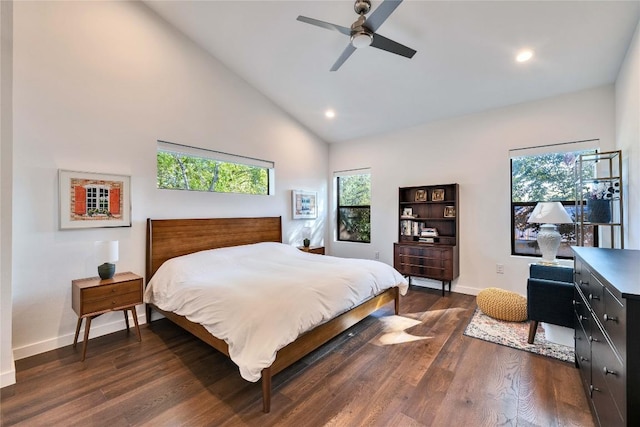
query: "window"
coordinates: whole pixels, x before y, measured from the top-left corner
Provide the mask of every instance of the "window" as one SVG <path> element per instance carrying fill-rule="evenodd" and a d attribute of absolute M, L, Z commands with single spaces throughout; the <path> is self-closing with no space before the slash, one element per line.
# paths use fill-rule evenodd
<path fill-rule="evenodd" d="M 272 184 L 273 180 L 274 166 L 273 162 L 181 145 L 162 141 L 158 141 L 157 148 L 157 188 L 212 192 L 237 193 L 260 195 L 266 195 L 273 194 Z"/>
<path fill-rule="evenodd" d="M 371 226 L 370 221 L 371 177 L 369 170 L 362 170 L 336 173 L 337 180 L 336 184 L 337 192 L 337 239 L 340 241 L 350 241 L 355 242 L 370 243 Z"/>
<path fill-rule="evenodd" d="M 109 207 L 109 189 L 102 186 L 86 186 L 86 197 L 85 201 L 86 205 L 86 212 L 90 215 L 109 215 L 110 210 Z"/>
<path fill-rule="evenodd" d="M 575 175 L 576 162 L 580 154 L 596 152 L 592 147 L 597 144 L 597 140 L 586 141 L 511 151 L 511 241 L 512 255 L 541 256 L 536 239 L 540 225 L 526 223 L 538 201 L 560 201 L 574 221 L 576 220 Z M 558 258 L 574 258 L 570 246 L 576 244 L 575 224 L 559 224 L 558 229 L 563 238 L 558 252 Z M 597 246 L 597 228 L 593 227 L 588 231 L 584 246 Z"/>

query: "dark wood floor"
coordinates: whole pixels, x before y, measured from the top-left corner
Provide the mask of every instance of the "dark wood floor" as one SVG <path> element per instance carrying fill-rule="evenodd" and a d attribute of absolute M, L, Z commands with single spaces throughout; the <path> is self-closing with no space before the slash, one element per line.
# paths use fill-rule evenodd
<path fill-rule="evenodd" d="M 86 362 L 80 362 L 80 348 L 66 347 L 16 362 L 17 383 L 1 390 L 1 426 L 19 425 L 148 426 L 408 426 L 594 426 L 580 382 L 578 370 L 571 364 L 461 335 L 475 308 L 475 297 L 453 293 L 441 298 L 439 291 L 411 288 L 401 307 L 402 317 L 419 321 L 403 333 L 403 318 L 392 317 L 392 307 L 384 308 L 274 378 L 274 390 L 271 414 L 261 413 L 261 384 L 246 382 L 241 378 L 235 364 L 164 319 L 142 327 L 142 343 L 137 342 L 135 335 L 123 331 L 90 340 Z M 399 341 L 395 344 L 384 344 L 380 341 Z"/>

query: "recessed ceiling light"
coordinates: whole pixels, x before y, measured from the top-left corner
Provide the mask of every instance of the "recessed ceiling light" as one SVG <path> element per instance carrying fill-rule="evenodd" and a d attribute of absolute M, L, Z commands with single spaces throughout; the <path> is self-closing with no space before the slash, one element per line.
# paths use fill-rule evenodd
<path fill-rule="evenodd" d="M 530 49 L 526 49 L 519 52 L 516 57 L 516 61 L 519 62 L 525 62 L 529 60 L 533 57 L 534 52 Z"/>
<path fill-rule="evenodd" d="M 325 117 L 331 119 L 335 117 L 335 111 L 330 109 L 325 111 Z"/>

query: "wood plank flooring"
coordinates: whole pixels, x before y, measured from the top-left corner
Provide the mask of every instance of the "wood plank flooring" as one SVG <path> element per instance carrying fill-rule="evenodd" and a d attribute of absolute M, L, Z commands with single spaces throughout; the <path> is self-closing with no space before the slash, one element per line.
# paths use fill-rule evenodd
<path fill-rule="evenodd" d="M 475 297 L 453 293 L 441 298 L 440 291 L 412 287 L 401 303 L 401 317 L 393 316 L 392 303 L 274 377 L 271 414 L 262 413 L 260 383 L 249 383 L 241 378 L 235 365 L 225 357 L 166 320 L 157 321 L 141 327 L 142 343 L 138 343 L 134 333 L 119 332 L 90 340 L 85 362 L 80 362 L 80 346 L 74 350 L 69 346 L 16 362 L 17 384 L 1 389 L 1 426 L 403 426 L 571 426 L 592 427 L 593 421 L 580 381 L 578 370 L 571 364 L 471 338 L 461 335 L 475 309 Z"/>

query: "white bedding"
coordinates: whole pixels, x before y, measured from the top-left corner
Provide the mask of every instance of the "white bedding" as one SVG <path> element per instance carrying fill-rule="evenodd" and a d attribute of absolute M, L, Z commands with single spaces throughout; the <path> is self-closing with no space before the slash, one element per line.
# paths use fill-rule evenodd
<path fill-rule="evenodd" d="M 154 304 L 163 310 L 174 312 L 202 325 L 212 334 L 228 343 L 230 358 L 239 366 L 242 377 L 252 382 L 260 379 L 262 369 L 272 364 L 279 349 L 294 341 L 302 333 L 329 320 L 388 288 L 398 286 L 402 295 L 406 294 L 408 283 L 395 269 L 384 263 L 370 260 L 337 258 L 306 253 L 291 246 L 279 243 L 259 243 L 252 245 L 240 246 L 203 251 L 169 260 L 162 264 L 150 281 L 145 292 L 145 302 Z"/>

